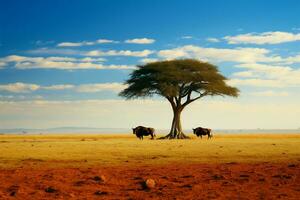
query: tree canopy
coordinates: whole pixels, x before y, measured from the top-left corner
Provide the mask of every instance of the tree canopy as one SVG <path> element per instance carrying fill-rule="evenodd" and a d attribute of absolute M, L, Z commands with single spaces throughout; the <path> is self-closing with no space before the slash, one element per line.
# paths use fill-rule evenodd
<path fill-rule="evenodd" d="M 130 79 L 126 81 L 129 86 L 119 94 L 129 99 L 134 98 L 151 96 L 157 94 L 167 98 L 175 97 L 180 98 L 189 97 L 188 100 L 192 101 L 197 98 L 209 95 L 215 96 L 216 95 L 237 97 L 239 92 L 237 88 L 229 86 L 226 83 L 227 78 L 220 74 L 217 67 L 209 63 L 191 59 L 186 59 L 182 60 L 178 60 L 154 62 L 144 65 L 137 66 L 137 70 L 132 73 Z M 196 98 L 190 98 L 193 92 L 199 94 Z"/>

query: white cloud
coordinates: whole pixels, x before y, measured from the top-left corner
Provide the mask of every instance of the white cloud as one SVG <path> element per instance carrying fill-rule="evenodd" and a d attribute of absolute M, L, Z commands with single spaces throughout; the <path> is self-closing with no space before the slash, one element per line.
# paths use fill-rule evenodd
<path fill-rule="evenodd" d="M 13 95 L 0 95 L 0 98 L 3 99 L 13 99 L 16 97 Z"/>
<path fill-rule="evenodd" d="M 39 57 L 35 57 L 38 58 L 34 60 L 41 60 L 45 59 L 49 61 L 60 62 L 103 62 L 107 60 L 105 58 L 85 57 L 81 58 L 69 57 L 45 57 L 47 58 Z M 34 59 L 34 57 L 23 57 L 24 59 L 22 60 L 26 60 L 28 58 Z M 15 59 L 18 59 L 16 57 L 15 55 Z M 21 59 L 23 58 L 18 57 Z M 10 60 L 14 61 L 13 59 Z M 17 61 L 19 60 L 15 60 Z"/>
<path fill-rule="evenodd" d="M 145 59 L 141 59 L 140 62 L 145 63 L 149 63 L 158 61 L 158 59 L 154 58 L 143 58 Z"/>
<path fill-rule="evenodd" d="M 149 55 L 154 53 L 154 51 L 148 50 L 137 51 L 125 50 L 116 51 L 118 50 L 101 51 L 99 50 L 86 51 L 82 51 L 70 49 L 55 49 L 41 48 L 39 49 L 27 51 L 28 53 L 35 54 L 43 54 L 68 55 L 72 55 L 79 56 L 77 55 L 86 56 L 93 56 L 91 57 L 100 56 L 126 56 L 141 57 L 145 57 Z"/>
<path fill-rule="evenodd" d="M 78 50 L 62 48 L 51 48 L 43 47 L 45 48 L 40 48 L 32 50 L 25 51 L 28 53 L 33 54 L 49 54 L 66 55 L 81 55 L 85 52 Z"/>
<path fill-rule="evenodd" d="M 83 69 L 103 69 L 103 68 L 100 64 L 88 63 L 82 63 L 64 62 L 60 62 L 46 61 L 42 61 L 40 62 L 20 62 L 15 64 L 15 67 L 19 69 L 42 69 L 40 68 L 49 69 L 62 69 L 66 70 Z"/>
<path fill-rule="evenodd" d="M 279 56 L 269 55 L 270 51 L 266 49 L 262 48 L 238 48 L 230 49 L 212 48 L 208 48 L 192 45 L 184 46 L 172 49 L 162 50 L 158 52 L 158 56 L 166 59 L 187 58 L 193 58 L 198 59 L 203 61 L 216 62 L 237 62 L 242 63 L 263 62 L 279 62 L 283 59 Z"/>
<path fill-rule="evenodd" d="M 236 78 L 229 80 L 229 84 L 237 86 L 244 86 L 267 87 L 274 87 L 278 88 L 289 87 L 300 87 L 300 69 L 296 69 L 286 66 L 278 66 L 262 64 L 254 63 L 250 64 L 239 64 L 236 68 L 246 69 L 246 71 L 238 72 L 233 74 L 233 76 L 244 78 L 246 77 L 246 79 L 240 79 Z"/>
<path fill-rule="evenodd" d="M 74 42 L 64 42 L 60 43 L 56 46 L 61 47 L 76 47 L 85 45 L 85 42 L 76 42 L 78 43 Z"/>
<path fill-rule="evenodd" d="M 25 100 L 41 99 L 45 98 L 43 96 L 37 95 L 23 95 L 17 94 L 19 95 L 0 95 L 0 99 L 3 100 L 9 101 L 20 100 L 24 101 Z M 21 92 L 19 93 L 24 94 L 24 91 L 23 93 Z"/>
<path fill-rule="evenodd" d="M 6 91 L 16 93 L 26 93 L 38 90 L 41 87 L 38 85 L 34 84 L 30 84 L 18 82 L 15 83 L 0 85 L 0 91 Z"/>
<path fill-rule="evenodd" d="M 21 69 L 58 69 L 65 70 L 88 69 L 134 69 L 136 68 L 132 66 L 122 65 L 104 65 L 98 62 L 102 62 L 106 59 L 100 58 L 92 58 L 88 57 L 82 58 L 58 57 L 28 57 L 15 55 L 11 55 L 3 58 L 0 58 L 2 61 L 7 63 L 12 62 L 14 63 L 16 68 Z"/>
<path fill-rule="evenodd" d="M 2 62 L 0 60 L 0 69 L 6 66 L 7 64 L 8 63 Z"/>
<path fill-rule="evenodd" d="M 23 61 L 27 59 L 27 57 L 23 56 L 13 55 L 9 55 L 11 56 L 7 56 L 3 58 L 0 58 L 3 62 L 19 62 Z"/>
<path fill-rule="evenodd" d="M 295 41 L 299 41 L 300 39 L 300 33 L 296 34 L 287 32 L 274 31 L 276 32 L 265 32 L 258 34 L 254 33 L 242 34 L 234 36 L 227 36 L 223 38 L 228 41 L 229 44 L 260 44 L 258 45 L 267 44 L 277 44 L 282 43 Z"/>
<path fill-rule="evenodd" d="M 41 87 L 42 89 L 49 90 L 62 90 L 71 89 L 75 87 L 74 85 L 68 84 L 59 84 L 61 85 L 57 85 L 45 86 Z"/>
<path fill-rule="evenodd" d="M 227 81 L 228 84 L 234 86 L 246 86 L 263 87 L 271 87 L 280 88 L 285 86 L 281 84 L 281 83 L 276 80 L 261 79 L 257 78 L 251 78 L 247 79 L 231 79 Z"/>
<path fill-rule="evenodd" d="M 69 57 L 47 57 L 46 59 L 50 61 L 59 62 L 73 62 L 78 61 L 78 59 Z M 29 57 L 24 57 L 22 58 L 18 57 L 21 59 L 25 60 Z M 46 58 L 39 59 L 41 58 L 37 57 L 38 59 L 35 60 L 41 60 Z M 18 61 L 18 60 L 19 59 L 15 60 Z"/>
<path fill-rule="evenodd" d="M 206 39 L 208 42 L 212 42 L 215 43 L 220 42 L 220 40 L 216 38 L 208 38 Z"/>
<path fill-rule="evenodd" d="M 192 39 L 193 37 L 188 35 L 186 36 L 182 36 L 181 39 Z"/>
<path fill-rule="evenodd" d="M 263 48 L 209 48 L 193 45 L 187 45 L 179 47 L 170 49 L 161 50 L 156 53 L 162 58 L 169 59 L 189 57 L 192 58 L 201 59 L 205 61 L 222 62 L 230 61 L 235 62 L 249 63 L 252 62 L 277 62 L 289 64 L 296 63 L 300 63 L 300 55 L 290 56 L 286 57 L 282 57 L 277 55 L 273 55 L 270 50 Z M 28 53 L 37 54 L 64 55 L 87 56 L 91 57 L 100 56 L 124 56 L 141 57 L 145 57 L 156 52 L 152 50 L 134 51 L 128 50 L 124 50 L 116 51 L 118 50 L 100 51 L 101 50 L 84 51 L 69 49 L 57 49 L 41 48 L 39 49 L 27 51 Z M 0 57 L 0 62 L 3 61 Z M 104 61 L 106 59 L 100 58 Z"/>
<path fill-rule="evenodd" d="M 85 46 L 89 46 L 98 44 L 111 43 L 118 43 L 118 41 L 111 40 L 107 39 L 99 39 L 95 41 L 90 41 L 74 42 L 63 42 L 56 45 L 59 47 L 74 47 Z"/>
<path fill-rule="evenodd" d="M 270 97 L 284 97 L 289 96 L 289 93 L 287 92 L 283 92 L 277 91 L 267 90 L 269 91 L 254 92 L 250 94 L 254 96 Z"/>
<path fill-rule="evenodd" d="M 184 49 L 180 48 L 177 48 L 173 49 L 161 50 L 158 52 L 158 56 L 162 57 L 166 59 L 175 59 L 184 57 L 188 57 L 189 55 Z"/>
<path fill-rule="evenodd" d="M 245 71 L 237 72 L 232 75 L 241 78 L 234 78 L 228 81 L 229 84 L 236 86 L 242 86 L 265 87 L 282 88 L 287 87 L 300 87 L 300 69 L 295 69 L 290 67 L 284 66 L 276 66 L 253 63 L 251 64 L 241 64 L 236 67 L 241 68 L 248 69 Z"/>
<path fill-rule="evenodd" d="M 242 68 L 250 70 L 257 75 L 259 75 L 263 77 L 276 78 L 281 78 L 285 76 L 290 76 L 294 77 L 293 74 L 298 74 L 299 72 L 300 71 L 287 66 L 281 66 L 264 64 L 254 63 L 243 63 L 245 64 L 240 64 L 235 67 L 240 68 Z"/>
<path fill-rule="evenodd" d="M 286 58 L 285 58 L 283 62 L 288 64 L 299 63 L 300 63 L 300 55 L 296 55 L 294 56 L 290 56 Z"/>
<path fill-rule="evenodd" d="M 112 40 L 106 39 L 99 39 L 96 41 L 98 44 L 111 43 L 118 43 L 120 42 Z"/>
<path fill-rule="evenodd" d="M 65 84 L 61 84 L 45 86 L 35 84 L 31 84 L 18 82 L 16 83 L 6 84 L 0 85 L 0 91 L 4 91 L 16 93 L 26 93 L 33 92 L 39 90 L 69 90 L 71 89 L 77 92 L 81 92 L 90 93 L 105 91 L 118 92 L 126 88 L 127 86 L 121 83 L 116 83 L 118 82 L 112 83 L 101 83 L 83 84 L 79 85 Z"/>
<path fill-rule="evenodd" d="M 140 44 L 151 44 L 155 42 L 155 41 L 154 39 L 144 38 L 134 38 L 136 39 L 131 39 L 125 40 L 125 43 Z"/>
<path fill-rule="evenodd" d="M 85 58 L 81 58 L 80 61 L 83 62 L 103 62 L 107 60 L 104 58 L 97 58 L 87 57 L 83 57 Z"/>
<path fill-rule="evenodd" d="M 127 86 L 123 84 L 119 83 L 102 83 L 100 84 L 85 84 L 79 85 L 76 89 L 76 91 L 80 92 L 84 92 L 91 93 L 103 91 L 109 91 L 118 92 L 126 88 Z"/>
<path fill-rule="evenodd" d="M 138 51 L 122 50 L 118 51 L 114 50 L 105 51 L 93 50 L 94 51 L 90 51 L 85 54 L 87 56 L 124 56 L 141 57 L 145 57 L 155 52 L 148 50 Z"/>
<path fill-rule="evenodd" d="M 24 83 L 20 82 L 15 82 L 17 83 L 13 83 L 0 85 L 0 91 L 6 91 L 16 93 L 27 93 L 43 89 L 44 90 L 61 90 L 70 89 L 74 88 L 74 85 L 67 84 L 63 85 L 57 85 L 43 86 L 35 84 Z"/>
<path fill-rule="evenodd" d="M 241 77 L 254 77 L 255 76 L 253 72 L 251 71 L 243 71 L 241 72 L 236 72 L 232 74 L 232 76 Z"/>

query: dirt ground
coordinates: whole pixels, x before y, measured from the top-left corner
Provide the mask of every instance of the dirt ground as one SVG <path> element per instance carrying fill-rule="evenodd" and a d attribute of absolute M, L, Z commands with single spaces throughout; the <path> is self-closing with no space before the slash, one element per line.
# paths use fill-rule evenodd
<path fill-rule="evenodd" d="M 258 163 L 240 163 L 232 162 L 228 163 L 190 164 L 171 163 L 162 165 L 134 165 L 126 164 L 111 166 L 75 167 L 54 167 L 48 168 L 43 165 L 40 166 L 34 161 L 27 161 L 26 165 L 11 169 L 0 169 L 0 199 L 20 199 L 24 200 L 39 199 L 252 199 L 294 199 L 296 200 L 300 198 L 300 161 L 289 163 L 262 162 Z M 153 179 L 156 185 L 150 189 L 145 188 L 144 180 Z M 55 166 L 55 162 L 50 165 Z"/>

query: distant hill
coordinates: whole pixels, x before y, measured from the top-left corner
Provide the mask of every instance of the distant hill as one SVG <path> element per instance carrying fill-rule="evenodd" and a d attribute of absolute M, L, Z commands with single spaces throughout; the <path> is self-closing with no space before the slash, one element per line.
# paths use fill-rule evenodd
<path fill-rule="evenodd" d="M 128 129 L 122 128 L 100 128 L 80 127 L 56 127 L 58 128 L 40 129 L 28 129 L 24 128 L 8 129 L 0 129 L 0 133 L 13 134 L 25 134 L 29 133 L 38 134 L 42 133 L 42 134 L 61 133 L 106 133 L 128 133 L 132 130 Z"/>
<path fill-rule="evenodd" d="M 28 129 L 24 128 L 8 129 L 0 129 L 0 134 L 57 134 L 64 133 L 62 134 L 83 133 L 96 133 L 103 134 L 132 133 L 132 130 L 129 128 L 101 128 L 81 127 L 56 127 L 58 128 L 38 129 Z M 239 133 L 276 133 L 280 134 L 281 133 L 300 133 L 300 129 L 213 129 L 213 133 L 232 133 L 230 134 Z M 164 134 L 168 133 L 169 129 L 156 129 L 156 132 Z M 191 130 L 184 130 L 185 133 L 190 133 L 193 131 Z"/>

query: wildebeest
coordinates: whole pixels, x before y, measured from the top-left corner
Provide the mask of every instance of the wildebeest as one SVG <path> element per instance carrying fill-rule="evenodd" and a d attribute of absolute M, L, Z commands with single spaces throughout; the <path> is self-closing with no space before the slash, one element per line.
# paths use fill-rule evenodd
<path fill-rule="evenodd" d="M 156 135 L 155 135 L 154 131 L 155 133 L 155 129 L 150 127 L 138 126 L 136 128 L 132 128 L 133 132 L 133 134 L 135 134 L 139 139 L 143 140 L 143 136 L 147 136 L 151 135 L 151 139 L 154 139 Z"/>
<path fill-rule="evenodd" d="M 207 128 L 198 127 L 194 129 L 193 128 L 193 133 L 198 137 L 200 136 L 202 140 L 202 136 L 203 136 L 207 135 L 209 140 L 211 137 L 212 139 L 212 136 L 211 129 Z"/>

